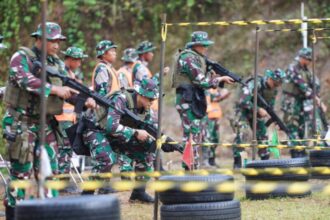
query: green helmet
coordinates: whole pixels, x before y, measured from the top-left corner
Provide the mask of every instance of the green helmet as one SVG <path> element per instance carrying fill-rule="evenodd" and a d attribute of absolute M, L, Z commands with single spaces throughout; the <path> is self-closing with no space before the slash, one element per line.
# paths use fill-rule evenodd
<path fill-rule="evenodd" d="M 4 49 L 7 48 L 2 42 L 2 41 L 4 37 L 1 35 L 0 36 L 0 49 Z"/>
<path fill-rule="evenodd" d="M 142 54 L 153 51 L 157 48 L 150 42 L 148 41 L 144 41 L 142 42 L 137 46 L 136 51 L 137 54 Z"/>
<path fill-rule="evenodd" d="M 195 45 L 201 45 L 206 47 L 211 45 L 215 43 L 214 42 L 208 39 L 208 33 L 206 32 L 200 31 L 196 31 L 192 33 L 191 38 L 192 38 L 190 43 L 189 41 L 186 45 L 186 48 L 189 48 Z"/>
<path fill-rule="evenodd" d="M 84 54 L 83 50 L 81 48 L 75 47 L 70 47 L 65 51 L 61 51 L 61 53 L 68 57 L 76 58 L 77 59 L 81 59 L 86 58 L 89 56 L 85 54 Z"/>
<path fill-rule="evenodd" d="M 157 99 L 159 96 L 159 92 L 157 83 L 152 79 L 150 79 L 144 78 L 140 83 L 136 83 L 134 86 L 134 90 L 139 94 L 145 97 L 152 99 Z"/>
<path fill-rule="evenodd" d="M 306 59 L 311 61 L 312 59 L 312 49 L 309 47 L 305 48 L 301 48 L 298 53 L 298 56 Z"/>
<path fill-rule="evenodd" d="M 267 69 L 265 72 L 265 76 L 268 78 L 270 78 L 274 80 L 275 81 L 281 82 L 285 79 L 286 75 L 286 73 L 282 70 L 278 68 L 279 69 L 274 70 L 274 71 Z"/>
<path fill-rule="evenodd" d="M 124 50 L 123 53 L 123 57 L 120 59 L 123 60 L 125 62 L 135 62 L 138 58 L 138 56 L 135 49 L 133 48 L 128 48 Z"/>
<path fill-rule="evenodd" d="M 96 49 L 96 53 L 97 57 L 99 57 L 103 55 L 107 51 L 112 48 L 117 48 L 117 45 L 113 44 L 115 43 L 109 40 L 104 40 L 102 41 L 101 41 L 97 44 Z"/>
<path fill-rule="evenodd" d="M 46 36 L 47 40 L 66 40 L 66 37 L 61 34 L 62 31 L 60 25 L 56 24 L 58 23 L 50 22 L 46 22 Z M 34 37 L 41 37 L 42 35 L 42 29 L 41 24 L 39 24 L 36 32 L 32 33 L 31 36 Z"/>

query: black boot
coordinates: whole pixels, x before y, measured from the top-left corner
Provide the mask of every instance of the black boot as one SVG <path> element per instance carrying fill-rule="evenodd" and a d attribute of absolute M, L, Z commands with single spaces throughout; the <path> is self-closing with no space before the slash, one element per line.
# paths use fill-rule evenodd
<path fill-rule="evenodd" d="M 116 192 L 112 187 L 108 186 L 109 187 L 101 187 L 98 192 L 99 196 L 101 194 L 107 194 L 116 193 Z"/>
<path fill-rule="evenodd" d="M 146 193 L 145 188 L 144 186 L 143 188 L 135 189 L 133 190 L 131 195 L 129 199 L 129 202 L 135 203 L 133 202 L 150 203 L 154 203 L 154 198 Z"/>
<path fill-rule="evenodd" d="M 234 159 L 234 169 L 242 168 L 242 160 L 240 156 L 235 156 Z"/>
<path fill-rule="evenodd" d="M 307 156 L 306 150 L 290 150 L 291 156 L 291 158 L 302 158 Z"/>
<path fill-rule="evenodd" d="M 14 220 L 15 219 L 14 214 L 14 207 L 8 206 L 6 206 L 6 211 L 5 209 L 6 216 L 6 220 Z"/>
<path fill-rule="evenodd" d="M 94 195 L 94 192 L 96 191 L 92 190 L 83 190 L 81 194 L 82 195 Z"/>
<path fill-rule="evenodd" d="M 216 166 L 215 159 L 215 157 L 210 157 L 209 160 L 209 164 L 212 166 Z"/>

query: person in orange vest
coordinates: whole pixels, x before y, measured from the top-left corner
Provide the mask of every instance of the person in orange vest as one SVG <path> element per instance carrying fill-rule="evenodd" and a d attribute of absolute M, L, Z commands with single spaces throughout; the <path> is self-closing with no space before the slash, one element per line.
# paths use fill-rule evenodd
<path fill-rule="evenodd" d="M 120 86 L 115 68 L 113 67 L 113 63 L 116 61 L 117 53 L 116 51 L 117 45 L 113 42 L 109 40 L 103 40 L 97 44 L 96 49 L 97 57 L 99 60 L 94 69 L 92 79 L 92 86 L 93 90 L 100 94 L 100 95 L 105 96 L 110 93 L 120 90 Z"/>
<path fill-rule="evenodd" d="M 59 169 L 59 173 L 62 174 L 66 173 L 70 173 L 71 167 L 71 160 L 73 153 L 69 140 L 65 131 L 65 129 L 71 127 L 75 123 L 76 119 L 76 115 L 74 111 L 74 106 L 66 102 L 65 102 L 63 106 L 63 113 L 60 115 L 56 115 L 55 117 L 59 124 L 59 129 L 60 131 L 58 139 L 59 139 L 59 151 L 58 155 Z M 61 51 L 65 56 L 64 62 L 65 66 L 65 70 L 67 71 L 69 77 L 76 80 L 81 83 L 83 81 L 78 78 L 78 74 L 81 74 L 80 67 L 83 59 L 89 56 L 85 55 L 82 49 L 77 47 L 70 47 L 65 51 Z"/>
<path fill-rule="evenodd" d="M 219 143 L 220 139 L 219 134 L 219 128 L 220 126 L 219 121 L 223 115 L 221 107 L 219 102 L 227 98 L 230 94 L 227 89 L 223 89 L 219 88 L 212 88 L 206 91 L 207 111 L 207 115 L 203 118 L 202 140 L 203 142 L 212 143 Z M 216 144 L 210 147 L 202 147 L 202 153 L 203 157 L 202 164 L 205 167 L 216 166 L 215 160 L 216 156 L 215 151 L 217 146 Z"/>
<path fill-rule="evenodd" d="M 121 59 L 124 63 L 122 67 L 117 71 L 118 77 L 120 83 L 120 87 L 123 88 L 133 88 L 133 78 L 132 73 L 133 75 L 133 70 L 136 64 L 137 64 L 138 56 L 135 49 L 133 48 L 128 48 L 123 51 L 123 56 Z"/>

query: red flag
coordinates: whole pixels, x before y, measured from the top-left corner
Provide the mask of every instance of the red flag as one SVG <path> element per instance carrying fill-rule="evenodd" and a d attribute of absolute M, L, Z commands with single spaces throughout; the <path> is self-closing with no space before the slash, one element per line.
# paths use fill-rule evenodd
<path fill-rule="evenodd" d="M 185 164 L 186 164 L 190 171 L 192 168 L 193 162 L 194 162 L 193 160 L 194 158 L 192 145 L 191 140 L 191 136 L 186 143 L 185 149 L 184 150 L 182 159 Z"/>

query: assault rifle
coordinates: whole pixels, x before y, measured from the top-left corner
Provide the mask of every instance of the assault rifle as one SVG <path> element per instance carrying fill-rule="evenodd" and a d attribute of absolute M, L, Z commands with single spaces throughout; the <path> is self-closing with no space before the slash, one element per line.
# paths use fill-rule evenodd
<path fill-rule="evenodd" d="M 134 124 L 136 128 L 146 130 L 153 138 L 157 139 L 157 129 L 154 125 L 146 123 L 138 116 L 128 109 L 120 110 L 115 108 L 113 104 L 105 97 L 100 95 L 96 92 L 91 90 L 87 87 L 80 83 L 75 80 L 63 75 L 57 70 L 50 66 L 46 66 L 46 71 L 49 76 L 56 77 L 62 80 L 63 84 L 64 85 L 76 90 L 79 91 L 78 99 L 78 103 L 75 107 L 75 111 L 79 113 L 82 111 L 85 102 L 89 97 L 94 99 L 97 104 L 107 109 L 111 107 L 116 111 L 125 117 L 125 120 L 128 120 L 130 124 Z M 183 147 L 179 144 L 166 144 L 170 142 L 175 142 L 171 137 L 166 136 L 165 140 L 165 144 L 162 145 L 162 149 L 165 151 L 172 151 L 168 149 L 172 149 L 183 154 Z M 153 146 L 150 150 L 150 152 L 154 152 L 156 149 L 156 144 L 153 144 Z"/>
<path fill-rule="evenodd" d="M 269 115 L 270 115 L 271 119 L 267 121 L 266 125 L 269 126 L 272 122 L 276 122 L 281 130 L 282 130 L 286 133 L 289 138 L 289 139 L 293 139 L 293 137 L 290 133 L 288 129 L 274 111 L 273 109 L 259 93 L 257 97 L 257 98 L 259 105 L 265 109 Z M 243 82 L 242 78 L 236 74 L 230 71 L 217 62 L 210 60 L 206 57 L 205 57 L 207 68 L 207 69 L 211 69 L 217 74 L 221 76 L 228 76 L 232 78 L 235 82 L 239 83 L 243 86 L 245 87 L 248 85 L 244 82 Z"/>

